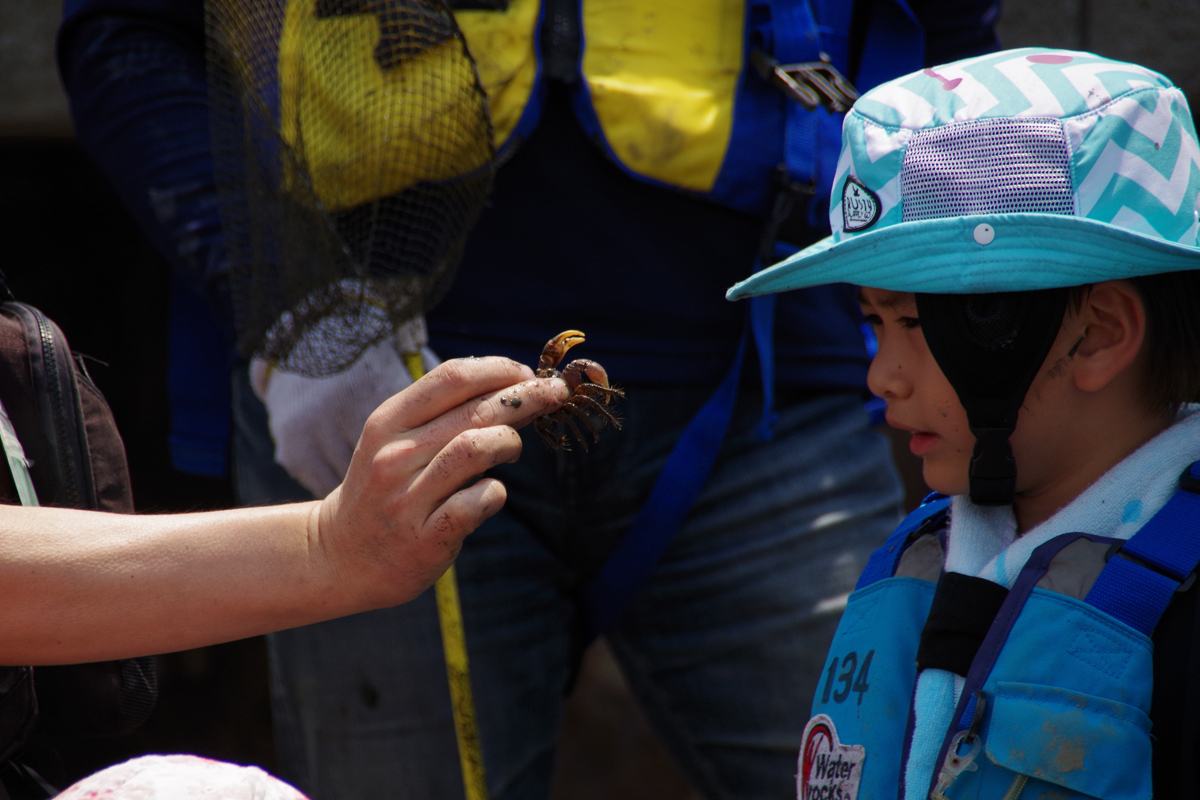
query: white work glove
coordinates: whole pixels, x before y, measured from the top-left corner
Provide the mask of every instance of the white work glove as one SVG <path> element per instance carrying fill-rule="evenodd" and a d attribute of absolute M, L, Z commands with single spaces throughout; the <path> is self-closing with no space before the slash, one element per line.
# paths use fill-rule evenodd
<path fill-rule="evenodd" d="M 250 371 L 252 387 L 267 408 L 270 432 L 275 445 L 275 460 L 316 497 L 323 498 L 342 482 L 366 419 L 383 401 L 414 383 L 400 353 L 420 353 L 426 373 L 441 363 L 429 347 L 424 319 L 416 318 L 403 326 L 393 335 L 370 347 L 347 369 L 326 377 L 310 378 L 277 369 L 263 359 L 253 359 Z"/>

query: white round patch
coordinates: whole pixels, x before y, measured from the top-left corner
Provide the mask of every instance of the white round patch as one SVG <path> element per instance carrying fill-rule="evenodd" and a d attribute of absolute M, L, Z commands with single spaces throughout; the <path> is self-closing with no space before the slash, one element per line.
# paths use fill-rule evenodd
<path fill-rule="evenodd" d="M 865 747 L 861 745 L 844 745 L 840 742 L 834 722 L 828 715 L 817 714 L 807 724 L 802 737 L 803 743 L 798 760 L 797 783 L 797 799 L 803 800 L 857 800 L 865 757 Z"/>
<path fill-rule="evenodd" d="M 974 240 L 981 245 L 988 245 L 995 239 L 995 231 L 992 226 L 985 224 L 980 224 L 975 227 L 973 234 Z"/>

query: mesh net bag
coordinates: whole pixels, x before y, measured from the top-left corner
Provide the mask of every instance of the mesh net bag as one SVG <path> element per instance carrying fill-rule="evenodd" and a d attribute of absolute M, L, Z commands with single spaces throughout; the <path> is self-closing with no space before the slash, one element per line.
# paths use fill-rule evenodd
<path fill-rule="evenodd" d="M 367 348 L 435 304 L 449 286 L 467 234 L 483 205 L 492 182 L 494 150 L 486 97 L 463 37 L 443 0 L 207 0 L 208 66 L 214 165 L 225 235 L 239 351 L 245 356 L 262 356 L 286 370 L 318 378 L 346 368 Z"/>

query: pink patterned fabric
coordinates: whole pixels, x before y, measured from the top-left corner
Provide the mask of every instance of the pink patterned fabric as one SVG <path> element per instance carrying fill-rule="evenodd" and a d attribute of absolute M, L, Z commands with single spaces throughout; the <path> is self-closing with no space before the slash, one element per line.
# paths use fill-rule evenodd
<path fill-rule="evenodd" d="M 191 798 L 210 800 L 308 800 L 298 790 L 255 767 L 248 767 L 186 755 L 153 755 L 138 758 L 107 768 L 81 780 L 58 795 L 58 800 L 184 800 Z"/>

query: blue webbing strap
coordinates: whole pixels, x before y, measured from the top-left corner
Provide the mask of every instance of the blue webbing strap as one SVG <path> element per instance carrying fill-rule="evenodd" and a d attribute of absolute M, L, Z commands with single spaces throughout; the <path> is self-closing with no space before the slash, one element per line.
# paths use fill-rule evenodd
<path fill-rule="evenodd" d="M 771 19 L 770 39 L 773 45 L 773 58 L 782 64 L 820 61 L 822 53 L 827 55 L 834 67 L 844 75 L 849 72 L 848 53 L 854 3 L 843 0 L 767 0 Z M 797 102 L 788 102 L 786 111 L 784 157 L 789 179 L 798 184 L 810 183 L 816 191 L 808 204 L 808 223 L 816 228 L 825 225 L 826 202 L 838 201 L 828 196 L 839 157 L 843 116 L 821 108 L 809 111 Z M 857 88 L 862 92 L 888 79 L 914 71 L 922 66 L 923 48 L 922 32 L 905 0 L 874 4 L 858 72 Z"/>
<path fill-rule="evenodd" d="M 821 52 L 820 33 L 809 3 L 792 0 L 771 0 L 770 7 L 774 59 L 783 64 L 819 61 Z M 789 178 L 802 184 L 816 180 L 818 171 L 817 156 L 817 133 L 818 117 L 826 114 L 823 110 L 811 111 L 794 101 L 788 101 L 786 112 L 784 156 Z"/>
<path fill-rule="evenodd" d="M 1181 480 L 1181 486 L 1158 512 L 1110 558 L 1086 597 L 1086 602 L 1149 636 L 1178 588 L 1200 563 L 1200 461 L 1191 465 Z"/>
<path fill-rule="evenodd" d="M 583 610 L 593 636 L 608 631 L 650 577 L 706 482 L 731 421 L 745 353 L 752 325 L 748 319 L 731 368 L 714 393 L 685 428 L 657 479 L 648 499 L 641 509 L 624 537 L 593 580 L 582 590 Z"/>
<path fill-rule="evenodd" d="M 774 411 L 775 362 L 774 357 L 774 328 L 776 295 L 771 294 L 751 298 L 751 303 L 749 323 L 758 355 L 763 394 L 763 405 L 762 416 L 755 432 L 756 441 L 763 442 L 770 441 L 774 434 L 773 427 L 779 415 Z"/>
<path fill-rule="evenodd" d="M 755 431 L 758 442 L 772 438 L 774 381 L 773 334 L 775 299 L 773 295 L 751 299 L 748 321 L 732 367 L 712 397 L 692 419 L 673 450 L 648 499 L 617 548 L 582 594 L 584 613 L 595 635 L 610 628 L 648 579 L 700 493 L 711 470 L 731 421 L 747 342 L 752 334 L 758 354 L 763 386 L 763 417 Z M 853 4 L 835 0 L 819 0 L 822 27 L 818 27 L 808 0 L 766 0 L 770 18 L 764 39 L 780 63 L 819 61 L 823 30 L 838 42 L 830 48 L 837 68 L 843 71 Z M 811 113 L 795 102 L 788 102 L 785 126 L 785 163 L 792 181 L 829 183 L 839 154 L 841 117 L 822 110 Z M 819 205 L 810 204 L 810 218 Z"/>

